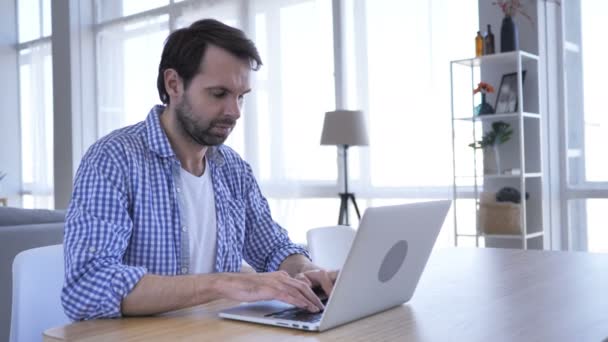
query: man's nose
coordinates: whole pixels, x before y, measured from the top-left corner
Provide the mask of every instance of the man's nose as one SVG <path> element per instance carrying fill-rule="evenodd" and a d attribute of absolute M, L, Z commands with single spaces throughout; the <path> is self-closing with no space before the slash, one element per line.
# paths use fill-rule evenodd
<path fill-rule="evenodd" d="M 241 114 L 241 104 L 238 98 L 236 99 L 231 99 L 227 102 L 229 102 L 226 107 L 225 114 L 235 119 L 235 120 L 240 118 Z"/>

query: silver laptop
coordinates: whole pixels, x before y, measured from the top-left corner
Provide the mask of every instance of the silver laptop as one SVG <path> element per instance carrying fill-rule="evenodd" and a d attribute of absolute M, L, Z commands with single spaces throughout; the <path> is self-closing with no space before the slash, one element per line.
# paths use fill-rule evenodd
<path fill-rule="evenodd" d="M 264 301 L 252 303 L 245 303 L 221 312 L 219 317 L 311 331 L 323 331 L 388 309 L 402 304 L 410 300 L 414 292 L 450 206 L 452 201 L 445 200 L 383 207 L 368 208 L 364 214 L 343 267 L 334 286 L 331 296 L 325 304 L 325 311 L 318 313 L 311 313 L 307 311 L 279 301 Z"/>

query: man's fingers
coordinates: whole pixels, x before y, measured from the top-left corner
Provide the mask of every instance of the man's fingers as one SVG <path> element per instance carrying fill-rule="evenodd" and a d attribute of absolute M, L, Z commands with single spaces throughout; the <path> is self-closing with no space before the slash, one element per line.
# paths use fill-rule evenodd
<path fill-rule="evenodd" d="M 312 312 L 317 312 L 320 310 L 324 309 L 323 305 L 318 298 L 312 291 L 306 282 L 292 278 L 288 276 L 286 277 L 278 277 L 279 285 L 276 287 L 277 291 L 277 296 L 282 293 L 285 293 L 296 300 L 300 303 L 305 303 L 305 306 L 297 305 Z M 295 305 L 295 303 L 289 303 Z"/>
<path fill-rule="evenodd" d="M 307 283 L 294 278 L 290 278 L 291 285 L 298 290 L 300 294 L 304 296 L 306 299 L 312 303 L 314 307 L 318 308 L 318 310 L 323 310 L 324 306 L 316 294 L 312 290 L 311 286 Z"/>
<path fill-rule="evenodd" d="M 334 282 L 332 281 L 328 272 L 320 272 L 319 279 L 320 284 L 324 292 L 325 292 L 328 297 L 330 296 L 333 289 Z"/>
<path fill-rule="evenodd" d="M 263 274 L 240 275 L 238 276 L 231 275 L 234 286 L 228 286 L 229 290 L 227 296 L 232 299 L 247 301 L 252 301 L 277 299 L 282 301 L 313 312 L 317 312 L 324 309 L 324 305 L 312 290 L 312 286 L 320 284 L 318 280 L 310 278 L 304 273 L 293 278 L 286 273 L 281 271 Z"/>
<path fill-rule="evenodd" d="M 275 298 L 283 302 L 293 305 L 302 309 L 308 310 L 310 311 L 314 306 L 307 301 L 303 300 L 299 297 L 291 295 L 287 292 L 278 292 Z"/>
<path fill-rule="evenodd" d="M 295 279 L 297 279 L 306 283 L 309 287 L 313 287 L 313 285 L 312 283 L 304 274 L 300 273 L 295 276 Z"/>
<path fill-rule="evenodd" d="M 320 286 L 325 293 L 328 297 L 330 296 L 337 276 L 337 271 L 333 271 L 329 272 L 324 270 L 316 270 L 303 273 L 303 276 L 309 279 L 313 286 Z"/>

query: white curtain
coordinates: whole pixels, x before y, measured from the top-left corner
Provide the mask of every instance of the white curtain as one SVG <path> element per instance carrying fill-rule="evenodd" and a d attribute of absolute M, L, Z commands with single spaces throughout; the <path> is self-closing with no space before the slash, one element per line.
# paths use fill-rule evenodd
<path fill-rule="evenodd" d="M 97 123 L 98 139 L 116 129 L 144 120 L 152 106 L 160 103 L 156 85 L 157 73 L 164 42 L 170 31 L 170 15 L 166 13 L 152 16 L 140 17 L 131 20 L 115 21 L 108 25 L 100 22 L 96 32 L 97 70 Z M 175 18 L 175 28 L 184 27 L 196 20 L 206 17 L 213 17 L 235 25 L 237 19 L 235 1 L 202 1 L 182 8 Z M 115 18 L 114 12 L 133 14 L 141 4 L 124 1 L 121 8 L 116 9 L 117 2 L 97 1 L 97 12 L 105 15 L 101 17 Z M 146 4 L 143 9 L 148 9 L 157 5 L 162 5 L 162 1 L 156 3 Z"/>
<path fill-rule="evenodd" d="M 52 208 L 54 204 L 53 199 L 53 108 L 52 81 L 52 68 L 51 47 L 50 43 L 43 43 L 21 50 L 19 55 L 21 131 L 22 161 L 23 206 L 29 208 Z"/>
<path fill-rule="evenodd" d="M 363 178 L 360 185 L 362 191 L 387 188 L 417 189 L 423 193 L 432 188 L 452 186 L 451 145 L 450 76 L 449 69 L 450 61 L 473 56 L 473 38 L 477 29 L 477 0 L 457 1 L 443 0 L 413 1 L 378 0 L 369 1 L 351 0 L 355 20 L 347 34 L 359 33 L 365 40 L 352 37 L 348 48 L 358 57 L 358 63 L 351 70 L 350 79 L 355 81 L 347 85 L 357 90 L 349 92 L 348 102 L 351 106 L 362 107 L 368 115 L 370 135 L 370 149 L 359 149 L 362 153 L 360 164 Z"/>
<path fill-rule="evenodd" d="M 97 122 L 99 137 L 103 136 L 118 128 L 134 124 L 145 119 L 146 115 L 153 105 L 159 103 L 156 82 L 158 64 L 164 40 L 169 32 L 168 15 L 160 15 L 114 25 L 102 28 L 97 35 L 97 86 L 98 90 L 97 103 L 98 108 L 97 117 Z"/>
<path fill-rule="evenodd" d="M 472 38 L 477 30 L 477 0 L 471 0 L 455 3 L 447 0 L 415 1 L 374 0 L 347 0 L 342 3 L 345 39 L 346 109 L 363 109 L 368 116 L 370 147 L 350 149 L 350 185 L 359 196 L 359 205 L 362 212 L 367 206 L 389 204 L 451 196 L 451 131 L 449 61 L 472 56 Z M 246 133 L 256 134 L 257 139 L 249 141 L 247 159 L 253 162 L 276 219 L 289 230 L 295 240 L 304 242 L 306 230 L 318 226 L 336 224 L 339 204 L 337 195 L 341 187 L 339 183 L 336 148 L 318 146 L 324 112 L 335 108 L 332 21 L 331 1 L 302 0 L 298 1 L 256 1 L 251 7 L 252 35 L 266 63 L 264 68 L 256 74 L 254 116 L 257 125 L 249 125 Z M 444 238 L 445 244 L 451 244 L 451 220 L 447 220 Z"/>

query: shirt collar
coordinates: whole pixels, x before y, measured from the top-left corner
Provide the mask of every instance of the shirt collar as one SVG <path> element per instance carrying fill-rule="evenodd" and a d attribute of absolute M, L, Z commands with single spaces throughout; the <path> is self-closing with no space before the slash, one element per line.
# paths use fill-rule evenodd
<path fill-rule="evenodd" d="M 174 157 L 175 153 L 172 149 L 167 136 L 160 123 L 160 116 L 166 108 L 162 105 L 155 105 L 150 111 L 145 121 L 146 129 L 146 136 L 148 143 L 149 149 L 162 157 Z"/>
<path fill-rule="evenodd" d="M 166 107 L 162 105 L 155 105 L 150 111 L 145 121 L 146 129 L 146 136 L 148 143 L 149 149 L 161 157 L 176 157 L 165 132 L 160 123 L 160 118 Z M 206 155 L 209 161 L 217 163 L 219 165 L 223 165 L 224 159 L 219 146 L 210 146 L 207 151 Z"/>

